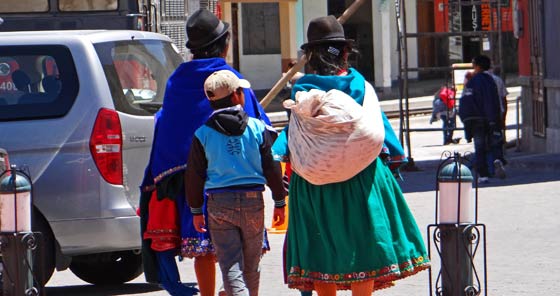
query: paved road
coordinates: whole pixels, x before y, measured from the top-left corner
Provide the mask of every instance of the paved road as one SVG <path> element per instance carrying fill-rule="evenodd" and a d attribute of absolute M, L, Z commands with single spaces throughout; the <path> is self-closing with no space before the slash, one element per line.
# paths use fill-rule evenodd
<path fill-rule="evenodd" d="M 560 259 L 557 254 L 560 249 L 560 238 L 557 233 L 560 228 L 560 162 L 558 155 L 532 155 L 521 152 L 515 152 L 513 147 L 507 155 L 511 162 L 508 172 L 508 177 L 504 180 L 491 179 L 491 183 L 481 186 L 478 194 L 479 208 L 479 221 L 487 226 L 487 249 L 488 295 L 498 296 L 525 295 L 557 295 L 560 288 L 558 277 L 560 273 Z M 472 151 L 472 144 L 462 143 L 458 145 L 441 146 L 441 132 L 419 132 L 412 135 L 413 156 L 420 171 L 403 173 L 405 181 L 401 183 L 410 207 L 416 217 L 418 225 L 425 235 L 427 225 L 435 222 L 434 212 L 435 200 L 435 168 L 443 151 Z M 156 286 L 144 284 L 143 275 L 128 284 L 112 287 L 95 287 L 79 280 L 68 271 L 55 273 L 48 285 L 47 292 L 49 296 L 106 295 L 142 295 L 147 296 L 168 295 Z M 270 296 L 300 295 L 282 283 L 281 247 L 285 235 L 270 235 L 272 251 L 262 259 L 261 295 Z M 428 272 L 424 272 L 401 281 L 393 288 L 375 293 L 375 295 L 428 295 Z M 193 265 L 190 259 L 179 263 L 183 281 L 194 282 Z M 420 116 L 411 120 L 411 127 L 429 127 L 427 116 Z M 267 198 L 267 225 L 271 220 L 272 202 Z M 515 112 L 510 109 L 508 120 L 509 126 L 515 121 Z M 510 130 L 507 137 L 511 142 L 515 137 L 515 132 Z M 432 258 L 436 261 L 435 269 L 439 270 L 436 258 Z M 340 291 L 338 295 L 350 295 Z"/>

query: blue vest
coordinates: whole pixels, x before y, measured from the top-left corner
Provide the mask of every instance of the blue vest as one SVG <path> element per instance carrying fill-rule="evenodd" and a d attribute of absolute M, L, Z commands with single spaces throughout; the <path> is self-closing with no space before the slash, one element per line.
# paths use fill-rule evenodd
<path fill-rule="evenodd" d="M 207 173 L 207 179 L 205 185 L 205 189 L 223 188 L 233 186 L 255 184 L 266 184 L 266 180 L 263 174 L 260 151 L 259 148 L 263 142 L 263 133 L 265 130 L 265 126 L 260 120 L 250 117 L 247 126 L 244 132 L 241 136 L 228 136 L 221 133 L 206 125 L 202 126 L 194 133 L 204 148 L 206 158 L 208 162 Z"/>

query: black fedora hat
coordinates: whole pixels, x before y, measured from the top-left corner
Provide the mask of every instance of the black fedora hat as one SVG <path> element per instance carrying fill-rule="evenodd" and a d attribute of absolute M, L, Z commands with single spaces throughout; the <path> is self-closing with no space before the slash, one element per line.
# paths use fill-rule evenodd
<path fill-rule="evenodd" d="M 310 21 L 307 32 L 307 36 L 308 42 L 302 45 L 301 48 L 304 49 L 311 45 L 325 43 L 352 43 L 353 40 L 345 38 L 344 31 L 343 27 L 334 16 L 330 15 L 329 16 L 321 17 L 316 18 Z"/>
<path fill-rule="evenodd" d="M 192 15 L 188 20 L 186 24 L 186 32 L 188 40 L 186 44 L 186 47 L 192 50 L 202 48 L 211 44 L 228 32 L 229 24 L 220 20 L 212 13 L 206 9 L 200 9 L 195 12 Z"/>

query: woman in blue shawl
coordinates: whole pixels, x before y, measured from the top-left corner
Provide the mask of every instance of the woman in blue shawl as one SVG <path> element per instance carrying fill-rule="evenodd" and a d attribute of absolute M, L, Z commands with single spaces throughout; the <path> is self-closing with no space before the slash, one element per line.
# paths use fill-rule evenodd
<path fill-rule="evenodd" d="M 195 270 L 201 296 L 215 295 L 215 268 L 214 249 L 208 232 L 199 234 L 194 228 L 190 211 L 186 203 L 183 177 L 194 131 L 203 124 L 213 111 L 209 104 L 203 89 L 205 79 L 215 71 L 227 69 L 241 77 L 239 73 L 224 61 L 229 45 L 229 24 L 221 21 L 208 10 L 200 9 L 189 18 L 186 26 L 188 41 L 186 45 L 193 55 L 193 60 L 180 65 L 168 79 L 162 108 L 157 115 L 153 146 L 142 186 L 141 210 L 144 259 L 149 262 L 145 267 L 146 279 L 150 282 L 159 281 L 171 295 L 193 295 L 194 290 L 181 284 L 174 256 L 180 254 L 184 257 L 195 258 Z M 244 110 L 249 116 L 259 118 L 269 125 L 270 122 L 251 89 L 245 89 L 245 101 Z M 264 245 L 263 249 L 268 249 L 268 245 Z"/>
<path fill-rule="evenodd" d="M 386 163 L 379 157 L 365 169 L 347 181 L 322 185 L 313 185 L 293 171 L 291 177 L 289 191 L 289 223 L 287 235 L 287 253 L 286 264 L 289 287 L 307 291 L 316 290 L 319 296 L 335 295 L 338 289 L 351 289 L 354 296 L 369 296 L 374 291 L 392 286 L 394 281 L 414 274 L 429 267 L 429 262 L 422 237 L 397 182 Z M 333 16 L 315 18 L 310 23 L 307 34 L 309 42 L 302 46 L 308 59 L 307 74 L 298 80 L 292 89 L 292 99 L 296 92 L 317 89 L 325 91 L 336 89 L 344 92 L 362 104 L 367 83 L 361 74 L 347 65 L 347 57 L 351 49 L 351 41 L 344 38 L 343 28 Z M 273 152 L 286 151 L 289 138 L 279 137 L 273 148 Z M 396 139 L 385 138 L 393 145 L 399 145 Z M 299 151 L 289 151 L 293 155 Z M 391 131 L 387 136 L 395 135 Z"/>

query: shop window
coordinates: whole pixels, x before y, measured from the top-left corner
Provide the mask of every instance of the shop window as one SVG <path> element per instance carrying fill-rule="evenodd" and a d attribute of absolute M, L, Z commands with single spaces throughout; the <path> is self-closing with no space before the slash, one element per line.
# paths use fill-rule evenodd
<path fill-rule="evenodd" d="M 242 18 L 243 34 L 242 38 L 243 42 L 243 55 L 278 54 L 281 52 L 280 43 L 279 8 L 278 3 L 251 3 L 251 4 L 242 4 Z"/>

